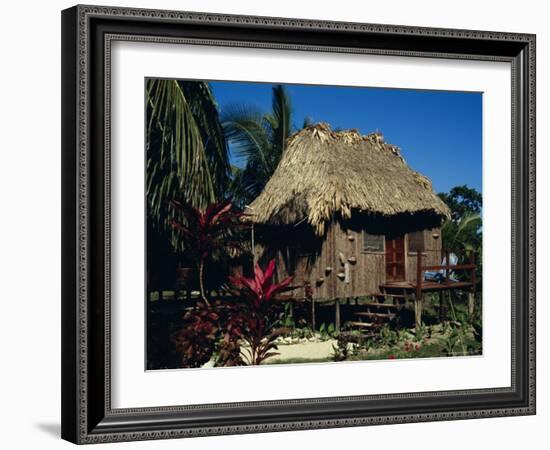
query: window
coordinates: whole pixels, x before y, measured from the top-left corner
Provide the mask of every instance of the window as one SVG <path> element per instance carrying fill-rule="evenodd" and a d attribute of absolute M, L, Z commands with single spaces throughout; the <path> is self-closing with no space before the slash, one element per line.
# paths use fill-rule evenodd
<path fill-rule="evenodd" d="M 384 252 L 384 235 L 375 235 L 363 232 L 363 251 L 368 252 Z"/>
<path fill-rule="evenodd" d="M 409 243 L 408 250 L 410 252 L 424 252 L 425 250 L 424 231 L 417 231 L 412 233 L 409 233 L 408 238 Z"/>

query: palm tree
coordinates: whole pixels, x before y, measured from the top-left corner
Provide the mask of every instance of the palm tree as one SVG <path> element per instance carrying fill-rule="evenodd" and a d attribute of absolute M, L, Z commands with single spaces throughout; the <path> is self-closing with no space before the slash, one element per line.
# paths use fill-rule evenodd
<path fill-rule="evenodd" d="M 147 154 L 147 182 L 146 186 L 149 216 L 161 231 L 170 231 L 169 221 L 174 219 L 170 201 L 176 199 L 200 209 L 223 198 L 230 179 L 230 169 L 228 149 L 220 121 L 216 103 L 208 83 L 195 81 L 182 81 L 170 79 L 148 79 L 146 85 L 147 117 L 146 150 Z M 173 243 L 178 239 L 172 234 Z"/>
<path fill-rule="evenodd" d="M 249 203 L 259 195 L 274 172 L 285 149 L 288 137 L 293 133 L 291 100 L 285 87 L 281 85 L 273 86 L 271 111 L 264 113 L 249 106 L 232 106 L 222 113 L 222 124 L 226 139 L 234 145 L 236 156 L 246 161 L 244 168 L 232 166 L 233 175 L 229 189 L 235 202 L 241 206 Z M 304 126 L 308 125 L 310 121 L 306 119 Z"/>
<path fill-rule="evenodd" d="M 444 248 L 451 251 L 462 250 L 466 252 L 479 251 L 481 244 L 481 238 L 480 229 L 482 224 L 482 220 L 480 214 L 467 212 L 456 221 L 452 220 L 448 220 L 442 227 L 442 235 Z"/>

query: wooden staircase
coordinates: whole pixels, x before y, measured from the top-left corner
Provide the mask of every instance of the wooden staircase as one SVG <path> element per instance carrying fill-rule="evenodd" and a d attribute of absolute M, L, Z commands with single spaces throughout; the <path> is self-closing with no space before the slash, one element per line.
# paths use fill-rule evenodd
<path fill-rule="evenodd" d="M 384 324 L 389 322 L 398 315 L 399 311 L 403 308 L 405 300 L 405 294 L 389 294 L 384 292 L 373 297 L 373 302 L 361 303 L 362 310 L 354 313 L 358 320 L 349 322 L 348 323 L 352 328 L 361 331 L 363 337 L 373 337 L 377 335 Z"/>

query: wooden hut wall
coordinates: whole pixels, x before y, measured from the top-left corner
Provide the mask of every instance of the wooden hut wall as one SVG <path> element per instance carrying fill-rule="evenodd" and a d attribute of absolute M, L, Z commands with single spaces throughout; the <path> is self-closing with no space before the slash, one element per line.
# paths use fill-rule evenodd
<path fill-rule="evenodd" d="M 374 252 L 365 252 L 363 249 L 363 231 L 345 230 L 338 223 L 333 226 L 334 237 L 335 257 L 335 268 L 333 277 L 335 285 L 335 296 L 339 298 L 355 297 L 375 294 L 379 292 L 379 287 L 385 280 L 385 273 L 384 256 L 383 252 L 378 253 Z M 338 277 L 338 273 L 345 273 L 345 265 L 348 264 L 350 275 L 349 283 Z"/>
<path fill-rule="evenodd" d="M 267 261 L 266 256 L 276 257 L 278 278 L 282 279 L 290 274 L 294 276 L 293 285 L 304 285 L 307 281 L 313 289 L 315 299 L 329 299 L 355 297 L 375 294 L 379 292 L 379 287 L 385 280 L 384 252 L 363 252 L 363 236 L 361 231 L 344 230 L 338 222 L 330 226 L 318 254 L 299 253 L 295 255 L 295 267 L 289 267 L 288 255 L 284 255 L 285 250 L 277 250 L 257 247 L 257 254 L 261 260 Z M 294 296 L 304 296 L 304 291 L 300 289 L 294 292 Z M 349 272 L 349 283 L 345 277 L 347 263 Z"/>
<path fill-rule="evenodd" d="M 314 298 L 331 299 L 335 297 L 335 285 L 334 281 L 336 268 L 334 258 L 335 253 L 333 235 L 333 229 L 329 228 L 318 252 L 303 252 L 299 250 L 295 257 L 295 268 L 289 267 L 288 258 L 284 258 L 281 250 L 279 253 L 279 258 L 281 271 L 280 276 L 294 275 L 293 285 L 302 285 L 309 283 L 313 290 L 313 294 Z M 304 295 L 303 289 L 299 295 Z"/>
<path fill-rule="evenodd" d="M 284 254 L 289 251 L 256 245 L 256 256 L 264 266 L 268 260 L 275 257 L 277 264 L 277 275 L 279 280 L 289 275 L 294 275 L 293 284 L 302 286 L 308 282 L 313 289 L 315 299 L 327 299 L 356 297 L 376 294 L 380 292 L 380 285 L 385 282 L 385 257 L 383 252 L 367 252 L 363 250 L 363 231 L 344 230 L 338 222 L 330 226 L 317 254 L 309 253 Z M 441 240 L 433 237 L 434 233 L 441 234 L 439 229 L 423 230 L 424 238 L 424 248 L 423 265 L 436 265 L 441 263 Z M 416 252 L 407 251 L 406 272 L 406 280 L 416 282 L 416 267 L 417 259 Z M 292 293 L 297 297 L 304 297 L 304 289 L 298 289 Z M 346 262 L 349 266 L 349 283 L 345 279 L 345 268 Z M 408 251 L 408 235 L 406 241 Z M 293 262 L 289 267 L 289 260 Z"/>
<path fill-rule="evenodd" d="M 438 227 L 433 229 L 428 229 L 423 231 L 424 239 L 424 252 L 425 256 L 422 257 L 423 265 L 438 265 L 442 263 L 441 241 L 441 237 L 435 239 L 434 235 L 441 236 L 441 231 Z M 416 282 L 417 270 L 417 253 L 414 251 L 407 251 L 407 258 L 406 277 L 407 281 Z M 407 243 L 407 249 L 409 249 L 408 242 Z"/>

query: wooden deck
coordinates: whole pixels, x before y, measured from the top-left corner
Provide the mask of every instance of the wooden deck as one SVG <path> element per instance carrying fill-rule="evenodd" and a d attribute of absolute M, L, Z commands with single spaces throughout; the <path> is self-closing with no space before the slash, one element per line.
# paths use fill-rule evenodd
<path fill-rule="evenodd" d="M 422 292 L 430 292 L 448 290 L 468 290 L 473 288 L 473 282 L 451 281 L 436 282 L 432 281 L 422 281 L 420 288 Z M 408 294 L 416 293 L 417 287 L 415 283 L 404 281 L 397 281 L 395 282 L 389 282 L 385 283 L 380 286 L 382 290 L 389 293 L 398 291 L 402 292 L 404 291 Z"/>
<path fill-rule="evenodd" d="M 471 317 L 474 309 L 476 286 L 477 282 L 476 277 L 476 263 L 475 254 L 471 251 L 469 263 L 463 264 L 450 264 L 450 252 L 446 250 L 445 259 L 445 263 L 440 265 L 423 265 L 422 255 L 421 252 L 417 252 L 416 279 L 414 282 L 408 281 L 398 281 L 386 282 L 380 285 L 380 289 L 383 295 L 399 293 L 408 298 L 414 298 L 415 320 L 417 329 L 422 324 L 423 294 L 429 292 L 438 292 L 440 300 L 440 319 L 444 318 L 444 298 L 446 292 L 459 290 L 468 291 L 468 310 Z M 452 281 L 451 274 L 457 271 L 465 271 L 470 273 L 469 281 Z M 437 271 L 442 277 L 442 281 L 429 281 L 425 280 L 425 271 Z"/>

